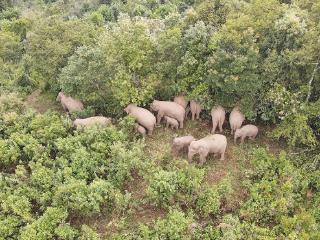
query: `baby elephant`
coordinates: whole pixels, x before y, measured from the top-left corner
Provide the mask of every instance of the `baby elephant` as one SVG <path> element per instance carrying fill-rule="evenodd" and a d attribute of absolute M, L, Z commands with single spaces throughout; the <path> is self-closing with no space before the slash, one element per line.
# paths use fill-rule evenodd
<path fill-rule="evenodd" d="M 233 134 L 236 129 L 239 129 L 242 125 L 243 121 L 245 120 L 245 116 L 240 112 L 239 107 L 235 107 L 230 114 L 229 120 L 231 129 L 231 134 Z"/>
<path fill-rule="evenodd" d="M 195 101 L 191 100 L 193 101 L 190 101 L 190 109 L 192 116 L 192 120 L 194 120 L 196 116 L 196 120 L 197 119 L 199 119 L 201 110 L 201 108 L 200 104 Z"/>
<path fill-rule="evenodd" d="M 207 155 L 210 153 L 214 153 L 214 155 L 220 154 L 220 160 L 224 160 L 224 157 L 227 145 L 227 140 L 225 136 L 220 134 L 213 134 L 215 135 L 210 135 L 199 140 L 191 142 L 191 143 L 188 149 L 188 157 L 189 163 L 191 162 L 194 155 L 198 153 L 199 153 L 200 157 L 200 165 L 204 165 L 203 164 L 206 160 Z"/>
<path fill-rule="evenodd" d="M 234 139 L 234 143 L 236 143 L 237 139 L 240 138 L 241 138 L 241 143 L 243 143 L 246 137 L 249 137 L 249 139 L 254 140 L 255 138 L 258 133 L 258 127 L 254 125 L 249 124 L 247 125 L 246 125 L 241 128 L 236 130 L 235 132 Z"/>
<path fill-rule="evenodd" d="M 166 127 L 168 128 L 170 125 L 172 129 L 178 129 L 179 125 L 178 121 L 176 119 L 166 116 L 164 116 L 164 118 L 166 122 Z"/>
<path fill-rule="evenodd" d="M 101 116 L 94 116 L 96 117 L 91 117 L 83 119 L 76 119 L 73 123 L 73 125 L 77 128 L 75 129 L 80 129 L 84 127 L 87 127 L 95 125 L 100 125 L 105 126 L 111 123 L 111 122 L 110 118 L 105 117 Z"/>
<path fill-rule="evenodd" d="M 222 127 L 225 120 L 225 112 L 224 108 L 220 106 L 215 106 L 217 107 L 212 108 L 211 112 L 212 122 L 212 127 L 211 134 L 214 134 L 217 126 L 219 126 L 219 128 L 220 134 L 223 130 L 223 128 Z"/>
<path fill-rule="evenodd" d="M 195 141 L 195 138 L 193 136 L 189 135 L 188 136 L 178 137 L 177 137 L 173 139 L 172 150 L 172 154 L 173 156 L 177 156 L 180 151 L 184 149 L 187 149 L 192 141 Z"/>
<path fill-rule="evenodd" d="M 160 122 L 163 116 L 168 116 L 175 119 L 179 122 L 180 126 L 180 128 L 183 128 L 183 123 L 185 115 L 185 109 L 180 105 L 174 102 L 166 101 L 162 101 L 154 100 L 150 107 L 152 111 L 158 112 L 157 117 L 157 124 L 160 124 Z"/>
<path fill-rule="evenodd" d="M 146 133 L 146 129 L 142 126 L 138 124 L 135 124 L 135 129 L 138 133 L 144 137 L 145 137 Z"/>
<path fill-rule="evenodd" d="M 75 99 L 71 97 L 67 96 L 62 92 L 59 92 L 58 97 L 57 95 L 56 101 L 60 101 L 62 106 L 64 110 L 65 111 L 69 112 L 69 113 L 81 111 L 85 108 L 84 107 L 81 101 Z"/>

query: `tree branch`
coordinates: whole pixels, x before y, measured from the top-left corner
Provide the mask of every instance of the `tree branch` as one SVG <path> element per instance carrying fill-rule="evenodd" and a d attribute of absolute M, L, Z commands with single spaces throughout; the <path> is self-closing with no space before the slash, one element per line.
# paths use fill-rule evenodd
<path fill-rule="evenodd" d="M 318 58 L 318 62 L 317 62 L 312 74 L 311 78 L 308 83 L 308 92 L 305 102 L 308 103 L 311 95 L 312 82 L 313 82 L 315 75 L 319 67 L 319 60 Z"/>

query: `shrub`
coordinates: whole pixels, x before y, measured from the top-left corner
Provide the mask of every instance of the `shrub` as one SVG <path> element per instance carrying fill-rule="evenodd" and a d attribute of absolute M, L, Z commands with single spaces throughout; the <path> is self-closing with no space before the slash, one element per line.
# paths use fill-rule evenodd
<path fill-rule="evenodd" d="M 298 114 L 291 115 L 285 118 L 276 128 L 272 133 L 272 136 L 277 139 L 283 138 L 287 140 L 290 146 L 294 147 L 295 146 L 299 145 L 303 145 L 312 147 L 318 144 L 317 139 L 316 139 L 312 129 L 311 128 L 308 124 L 308 118 L 306 115 L 297 113 Z"/>
<path fill-rule="evenodd" d="M 153 228 L 149 229 L 149 231 L 147 227 L 140 227 L 140 236 L 146 237 L 150 239 L 170 239 L 174 240 L 183 239 L 191 239 L 191 234 L 190 236 L 189 228 L 193 220 L 192 216 L 188 216 L 182 212 L 178 210 L 170 210 L 167 216 L 163 219 L 158 220 L 155 224 Z"/>
<path fill-rule="evenodd" d="M 204 175 L 204 170 L 198 169 L 192 166 L 189 166 L 184 169 L 173 171 L 169 171 L 161 170 L 155 173 L 150 180 L 150 185 L 148 186 L 147 193 L 149 200 L 157 205 L 162 206 L 168 206 L 169 203 L 178 202 L 183 203 L 187 205 L 193 201 L 193 196 L 199 191 Z"/>
<path fill-rule="evenodd" d="M 196 201 L 196 208 L 199 213 L 203 216 L 206 217 L 210 215 L 214 215 L 218 213 L 219 213 L 220 205 L 220 197 L 218 192 L 217 189 L 208 187 L 203 191 L 200 193 Z"/>
<path fill-rule="evenodd" d="M 167 206 L 169 202 L 172 202 L 175 194 L 177 190 L 177 183 L 178 181 L 176 172 L 160 170 L 160 171 L 156 173 L 151 182 L 147 190 L 147 192 L 151 202 L 153 202 L 158 205 L 163 206 Z"/>

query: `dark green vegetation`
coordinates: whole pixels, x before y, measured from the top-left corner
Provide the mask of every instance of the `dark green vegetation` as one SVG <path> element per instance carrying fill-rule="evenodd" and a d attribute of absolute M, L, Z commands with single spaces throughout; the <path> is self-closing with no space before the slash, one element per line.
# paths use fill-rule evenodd
<path fill-rule="evenodd" d="M 319 145 L 320 123 L 320 4 L 318 0 L 281 1 L 277 0 L 164 0 L 111 1 L 103 0 L 68 0 L 60 1 L 2 0 L 0 6 L 0 239 L 231 239 L 320 239 L 320 154 Z M 214 104 L 222 104 L 228 111 L 238 102 L 249 121 L 259 123 L 260 133 L 256 142 L 234 147 L 228 126 L 225 131 L 229 144 L 225 162 L 209 157 L 204 167 L 186 163 L 186 154 L 174 160 L 170 154 L 170 143 L 175 135 L 193 134 L 197 138 L 207 135 L 210 129 L 208 113 Z M 185 129 L 174 132 L 157 127 L 152 136 L 142 140 L 133 132 L 133 120 L 123 116 L 123 107 L 132 102 L 147 107 L 153 99 L 171 99 L 178 94 L 184 94 L 190 99 L 198 100 L 205 108 L 201 122 L 187 121 Z M 106 128 L 93 127 L 82 131 L 74 131 L 70 120 L 55 102 L 55 97 L 60 89 L 84 102 L 86 109 L 78 116 L 106 115 L 114 118 L 114 124 Z"/>

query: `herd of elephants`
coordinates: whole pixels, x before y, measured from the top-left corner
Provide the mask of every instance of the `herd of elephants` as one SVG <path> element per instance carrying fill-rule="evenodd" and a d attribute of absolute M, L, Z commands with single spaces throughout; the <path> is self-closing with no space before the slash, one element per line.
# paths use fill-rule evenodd
<path fill-rule="evenodd" d="M 192 120 L 199 119 L 201 108 L 200 104 L 195 101 L 188 102 L 183 95 L 175 97 L 173 101 L 162 101 L 154 100 L 150 106 L 150 110 L 138 106 L 134 104 L 130 104 L 123 110 L 129 115 L 136 119 L 136 131 L 145 137 L 146 133 L 151 136 L 156 124 L 160 125 L 161 119 L 165 118 L 166 126 L 174 129 L 183 128 L 184 120 L 191 111 Z M 217 126 L 220 133 L 223 133 L 223 125 L 226 113 L 222 106 L 214 106 L 211 111 L 212 123 L 212 127 L 211 134 L 201 139 L 197 140 L 192 135 L 177 137 L 173 139 L 172 148 L 172 154 L 176 156 L 182 149 L 188 149 L 188 159 L 190 163 L 194 155 L 199 153 L 200 159 L 200 166 L 204 163 L 208 154 L 220 155 L 220 159 L 224 160 L 227 143 L 227 138 L 222 134 L 215 134 Z M 242 126 L 245 119 L 244 114 L 240 111 L 239 107 L 234 107 L 230 114 L 229 119 L 231 130 L 231 134 L 234 134 L 234 143 L 240 137 L 243 144 L 245 137 L 254 140 L 258 132 L 257 126 L 250 124 Z M 60 101 L 64 110 L 70 113 L 73 112 L 82 111 L 84 108 L 83 104 L 78 100 L 66 95 L 61 91 L 57 97 L 57 101 Z M 77 129 L 97 124 L 102 125 L 106 125 L 110 123 L 112 119 L 101 116 L 96 116 L 83 119 L 78 119 L 74 120 L 73 124 Z M 157 112 L 157 117 L 151 112 Z"/>

